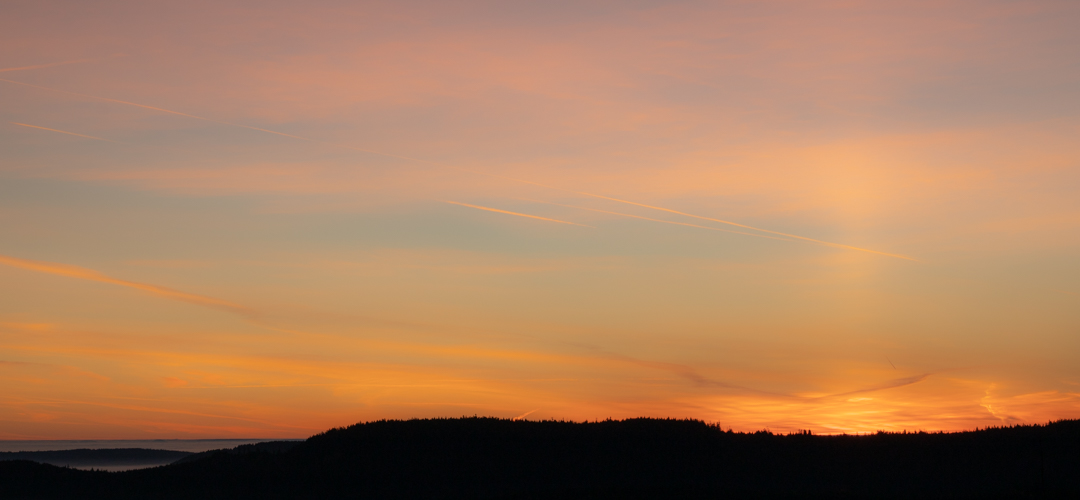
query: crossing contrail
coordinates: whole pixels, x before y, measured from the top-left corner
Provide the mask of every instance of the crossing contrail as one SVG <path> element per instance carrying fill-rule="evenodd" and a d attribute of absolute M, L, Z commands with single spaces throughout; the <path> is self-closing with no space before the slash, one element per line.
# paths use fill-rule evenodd
<path fill-rule="evenodd" d="M 772 236 L 730 230 L 726 229 L 687 223 L 657 219 L 630 214 L 609 211 L 585 207 L 535 200 L 529 200 L 525 199 L 525 201 L 548 204 L 570 208 L 596 212 L 663 223 L 705 229 L 724 232 L 783 241 L 794 241 L 790 239 Z"/>
<path fill-rule="evenodd" d="M 116 141 L 111 140 L 98 137 L 81 134 L 57 129 L 50 128 L 34 125 L 16 122 L 9 122 L 9 123 L 25 127 L 44 130 L 80 137 L 103 141 L 116 143 Z"/>
<path fill-rule="evenodd" d="M 752 230 L 764 232 L 838 248 L 860 251 L 914 261 L 918 260 L 911 257 L 842 244 L 825 241 L 751 226 L 729 221 L 696 215 L 671 209 L 589 193 L 583 192 L 576 192 L 574 193 L 596 198 L 663 211 L 680 215 L 734 226 Z"/>
<path fill-rule="evenodd" d="M 245 307 L 223 300 L 179 291 L 159 286 L 128 281 L 111 277 L 94 270 L 72 265 L 23 259 L 8 256 L 0 255 L 0 264 L 45 273 L 123 286 L 131 288 L 172 299 L 240 314 L 246 317 L 250 317 L 254 315 L 253 311 Z"/>
<path fill-rule="evenodd" d="M 888 389 L 901 387 L 918 383 L 924 381 L 933 374 L 928 373 L 890 380 L 877 385 L 846 392 L 813 398 L 813 400 L 819 400 L 827 398 L 831 398 L 848 396 L 863 393 L 873 392 Z"/>
<path fill-rule="evenodd" d="M 540 220 L 560 223 L 585 227 L 593 228 L 595 227 L 582 224 L 543 217 L 504 210 L 487 207 L 452 201 L 443 201 L 446 203 L 463 206 L 493 212 L 518 216 Z"/>

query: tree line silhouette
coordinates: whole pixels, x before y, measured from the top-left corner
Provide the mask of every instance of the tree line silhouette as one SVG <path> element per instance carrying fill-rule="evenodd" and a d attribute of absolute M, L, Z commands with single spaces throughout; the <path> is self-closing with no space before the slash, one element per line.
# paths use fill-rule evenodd
<path fill-rule="evenodd" d="M 560 421 L 515 421 L 471 416 L 457 419 L 383 420 L 329 430 L 301 442 L 269 442 L 192 455 L 167 466 L 116 473 L 76 470 L 27 461 L 0 461 L 0 499 L 100 498 L 117 499 L 316 499 L 339 498 L 385 499 L 698 498 L 1080 498 L 1080 420 L 946 433 L 892 433 L 822 436 L 803 432 L 785 435 L 766 432 L 738 433 L 699 421 L 647 418 L 579 423 Z"/>

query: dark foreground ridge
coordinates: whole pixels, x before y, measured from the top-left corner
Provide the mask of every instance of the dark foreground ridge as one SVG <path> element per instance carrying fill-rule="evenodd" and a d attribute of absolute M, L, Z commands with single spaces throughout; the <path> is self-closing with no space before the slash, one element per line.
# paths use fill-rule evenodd
<path fill-rule="evenodd" d="M 263 443 L 190 456 L 168 466 L 115 473 L 76 470 L 27 461 L 0 461 L 0 499 L 70 498 L 75 499 L 333 499 L 342 498 L 375 499 L 800 498 L 1080 498 L 1080 420 L 1070 420 L 1041 425 L 997 428 L 957 433 L 883 433 L 861 436 L 776 435 L 767 432 L 735 433 L 694 420 L 637 419 L 588 423 L 512 421 L 493 417 L 373 422 L 331 430 L 299 443 Z"/>

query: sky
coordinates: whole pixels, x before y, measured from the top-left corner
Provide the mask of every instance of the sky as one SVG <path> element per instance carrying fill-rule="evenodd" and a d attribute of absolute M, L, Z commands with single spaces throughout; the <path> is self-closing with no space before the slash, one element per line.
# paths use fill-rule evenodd
<path fill-rule="evenodd" d="M 0 439 L 298 438 L 361 421 L 477 415 L 527 419 L 696 418 L 740 431 L 843 433 L 910 430 L 949 431 L 1080 417 L 1080 29 L 1080 3 L 1073 1 L 585 1 L 203 2 L 7 0 L 0 16 Z"/>

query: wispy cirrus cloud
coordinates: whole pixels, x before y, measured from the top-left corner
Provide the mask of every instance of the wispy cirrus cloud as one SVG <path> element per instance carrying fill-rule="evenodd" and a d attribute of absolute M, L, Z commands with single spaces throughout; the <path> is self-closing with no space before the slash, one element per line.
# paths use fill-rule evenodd
<path fill-rule="evenodd" d="M 726 220 L 697 215 L 653 205 L 565 188 L 557 187 L 529 180 L 464 168 L 448 164 L 405 155 L 390 153 L 281 132 L 269 129 L 211 118 L 134 102 L 75 92 L 1 78 L 3 82 L 92 99 L 146 109 L 228 126 L 242 128 L 313 143 L 356 151 L 428 165 L 460 172 L 500 179 L 517 183 L 542 187 L 568 193 L 673 213 L 679 215 L 733 226 L 841 249 L 859 251 L 913 261 L 918 260 L 908 256 L 826 241 L 757 227 Z M 527 217 L 538 218 L 533 216 L 454 202 L 447 202 L 465 206 Z M 608 213 L 649 220 L 656 220 L 647 218 L 612 212 Z M 544 218 L 540 219 L 582 226 L 581 224 Z M 735 232 L 742 235 L 761 236 L 749 233 Z"/>
<path fill-rule="evenodd" d="M 436 162 L 357 147 L 345 144 L 340 144 L 248 125 L 211 118 L 168 109 L 134 102 L 70 91 L 12 80 L 0 78 L 0 81 L 13 84 L 59 93 L 150 110 L 197 120 L 209 122 L 227 126 L 241 128 L 314 143 L 387 157 L 433 165 L 446 166 Z"/>

